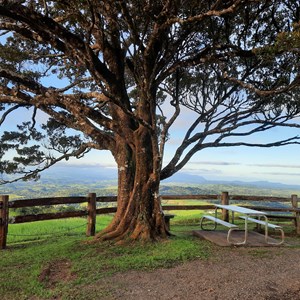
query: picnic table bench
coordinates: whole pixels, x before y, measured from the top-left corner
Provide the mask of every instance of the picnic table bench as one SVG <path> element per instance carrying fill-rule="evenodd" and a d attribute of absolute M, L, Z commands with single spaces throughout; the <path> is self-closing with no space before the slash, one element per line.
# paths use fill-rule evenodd
<path fill-rule="evenodd" d="M 164 214 L 164 218 L 167 230 L 170 231 L 170 219 L 174 218 L 176 216 L 173 214 Z"/>
<path fill-rule="evenodd" d="M 247 216 L 247 220 L 255 223 L 261 225 L 265 226 L 265 239 L 268 244 L 270 244 L 279 245 L 284 243 L 284 238 L 285 236 L 281 226 L 267 222 L 262 220 L 249 217 L 248 218 Z M 275 230 L 279 230 L 281 234 L 281 241 L 276 243 L 268 241 L 268 233 L 267 228 L 271 228 Z M 241 216 L 238 218 L 246 220 L 246 217 L 245 216 Z"/>
<path fill-rule="evenodd" d="M 229 228 L 227 235 L 227 242 L 231 244 L 238 245 L 242 245 L 247 243 L 248 233 L 248 221 L 253 222 L 257 224 L 265 226 L 265 240 L 267 244 L 279 245 L 284 243 L 284 232 L 281 226 L 273 224 L 268 222 L 268 219 L 265 212 L 253 210 L 253 209 L 246 208 L 233 205 L 215 205 L 215 216 L 207 215 L 202 216 L 200 221 L 200 225 L 201 229 L 206 230 L 210 230 L 203 226 L 204 224 L 204 220 L 206 219 L 214 222 L 214 226 L 211 230 L 215 230 L 218 224 Z M 232 242 L 230 238 L 232 231 L 240 229 L 237 225 L 233 224 L 234 220 L 234 214 L 235 212 L 243 214 L 243 215 L 239 217 L 245 221 L 244 226 L 244 241 L 240 242 Z M 232 212 L 232 223 L 217 218 L 217 209 L 224 209 Z M 269 241 L 268 228 L 272 228 L 281 232 L 281 240 L 275 243 Z M 265 220 L 261 220 L 262 217 Z"/>
<path fill-rule="evenodd" d="M 214 222 L 214 228 L 211 230 L 215 230 L 217 226 L 217 224 L 219 224 L 223 226 L 228 227 L 229 229 L 227 236 L 227 241 L 228 243 L 232 243 L 230 240 L 230 236 L 232 231 L 238 229 L 238 226 L 232 223 L 227 222 L 220 219 L 216 217 L 209 215 L 203 215 L 200 221 L 200 225 L 201 229 L 206 230 L 208 230 L 203 227 L 204 223 L 205 218 L 206 219 L 210 220 Z"/>

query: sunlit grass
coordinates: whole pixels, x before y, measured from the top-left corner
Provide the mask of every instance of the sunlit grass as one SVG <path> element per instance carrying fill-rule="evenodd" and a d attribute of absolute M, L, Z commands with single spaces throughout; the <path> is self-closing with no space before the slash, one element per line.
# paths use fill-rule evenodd
<path fill-rule="evenodd" d="M 0 299 L 10 300 L 35 299 L 97 299 L 110 297 L 110 291 L 98 284 L 98 281 L 118 272 L 124 272 L 128 270 L 150 270 L 162 267 L 170 267 L 182 262 L 195 259 L 208 259 L 212 252 L 210 243 L 193 237 L 191 231 L 199 228 L 201 214 L 214 213 L 214 211 L 203 211 L 193 210 L 191 211 L 168 211 L 176 215 L 171 221 L 171 238 L 157 243 L 141 243 L 117 245 L 107 242 L 93 242 L 93 237 L 86 237 L 86 218 L 74 218 L 9 225 L 8 248 L 0 252 Z M 66 282 L 61 282 L 54 286 L 47 286 L 47 277 L 44 281 L 40 281 L 40 274 L 50 263 L 66 259 L 70 262 L 73 279 Z M 98 215 L 96 231 L 103 229 L 112 220 L 112 215 Z M 253 252 L 254 256 L 264 256 L 264 251 Z M 293 230 L 290 222 L 285 231 Z M 241 227 L 244 221 L 236 219 Z"/>
<path fill-rule="evenodd" d="M 9 225 L 8 249 L 1 251 L 0 270 L 0 298 L 5 300 L 16 299 L 95 299 L 109 295 L 109 291 L 102 287 L 97 287 L 97 281 L 118 272 L 123 272 L 129 270 L 148 270 L 163 267 L 169 267 L 182 262 L 193 259 L 207 259 L 211 254 L 210 244 L 192 237 L 188 228 L 172 225 L 172 231 L 175 235 L 168 240 L 156 243 L 140 243 L 120 245 L 115 245 L 108 242 L 103 243 L 97 242 L 89 243 L 94 239 L 85 237 L 86 222 L 85 218 L 75 218 L 71 219 L 48 221 Z M 68 260 L 71 264 L 75 279 L 60 283 L 53 287 L 49 288 L 46 282 L 40 280 L 40 275 L 47 265 L 58 260 Z M 101 215 L 97 217 L 97 232 L 105 227 L 113 217 Z M 91 291 L 88 287 L 92 282 L 97 288 Z"/>
<path fill-rule="evenodd" d="M 27 223 L 15 224 L 10 224 L 9 227 L 8 236 L 7 240 L 8 244 L 33 241 L 47 239 L 52 236 L 70 236 L 74 235 L 80 236 L 84 236 L 86 231 L 87 223 L 86 217 L 71 218 L 52 220 L 40 221 Z M 112 218 L 112 216 L 108 215 L 98 215 L 96 221 L 96 231 L 99 231 L 105 227 Z"/>

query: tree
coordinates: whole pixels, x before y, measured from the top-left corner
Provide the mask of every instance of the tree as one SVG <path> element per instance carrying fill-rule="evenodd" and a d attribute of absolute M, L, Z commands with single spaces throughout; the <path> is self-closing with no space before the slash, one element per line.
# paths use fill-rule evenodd
<path fill-rule="evenodd" d="M 1 126 L 18 111 L 26 109 L 32 114 L 30 120 L 22 120 L 16 130 L 2 132 L 0 151 L 0 169 L 3 174 L 18 174 L 25 179 L 37 178 L 41 171 L 68 157 L 80 158 L 91 149 L 110 150 L 118 166 L 118 209 L 111 224 L 96 237 L 103 239 L 131 239 L 154 240 L 165 237 L 169 234 L 165 227 L 159 194 L 159 182 L 181 169 L 196 152 L 209 147 L 246 146 L 269 147 L 300 143 L 297 136 L 271 142 L 252 144 L 246 140 L 248 136 L 277 126 L 300 127 L 296 120 L 299 115 L 299 52 L 289 48 L 278 49 L 278 37 L 282 32 L 292 33 L 299 18 L 300 7 L 298 1 L 267 0 L 263 1 L 219 0 L 194 1 L 176 0 L 126 0 L 73 0 L 69 1 L 21 0 L 0 0 L 1 27 L 0 68 L 1 85 L 0 92 Z M 182 107 L 186 107 L 198 113 L 197 118 L 187 125 L 186 135 L 170 162 L 163 163 L 164 148 L 169 136 L 170 127 L 180 115 Z M 39 112 L 47 114 L 49 118 L 40 128 L 37 124 L 36 117 Z M 12 159 L 7 155 L 8 151 L 16 153 Z"/>

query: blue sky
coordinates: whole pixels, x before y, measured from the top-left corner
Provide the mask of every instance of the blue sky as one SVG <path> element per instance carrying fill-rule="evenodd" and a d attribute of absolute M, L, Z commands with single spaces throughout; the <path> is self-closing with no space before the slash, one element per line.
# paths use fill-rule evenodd
<path fill-rule="evenodd" d="M 259 180 L 285 183 L 290 184 L 300 184 L 300 163 L 295 162 L 299 148 L 294 146 L 287 146 L 284 148 L 264 149 L 244 148 L 246 147 L 225 149 L 208 149 L 198 153 L 191 160 L 180 172 L 202 176 L 210 180 L 231 180 L 254 181 Z M 84 158 L 80 160 L 71 160 L 67 163 L 63 163 L 65 167 L 75 165 L 85 167 L 89 166 L 103 168 L 116 168 L 116 164 L 108 151 L 92 151 Z M 166 156 L 168 159 L 168 152 Z"/>
<path fill-rule="evenodd" d="M 232 147 L 213 149 L 206 149 L 196 154 L 190 161 L 180 172 L 198 175 L 202 176 L 210 180 L 218 179 L 225 180 L 238 180 L 247 181 L 264 180 L 292 184 L 300 184 L 300 161 L 299 159 L 300 145 L 290 145 L 285 147 L 267 148 Z M 66 167 L 75 165 L 84 167 L 88 166 L 103 168 L 117 168 L 112 155 L 107 151 L 91 151 L 82 160 L 71 159 L 66 163 L 62 163 Z M 191 111 L 184 111 L 182 115 L 176 123 L 171 132 L 171 138 L 167 146 L 164 161 L 166 163 L 170 160 L 176 148 L 179 144 L 187 127 L 187 120 L 193 119 Z M 299 129 L 282 129 L 276 128 L 271 131 L 251 137 L 252 142 L 270 141 L 274 141 L 287 138 L 291 136 L 300 135 Z M 0 127 L 0 133 L 5 130 L 11 130 L 16 121 L 25 116 L 23 111 L 8 118 L 4 126 Z M 63 80 L 55 80 L 54 82 L 48 78 L 44 84 L 55 84 L 56 87 L 63 86 L 66 82 Z M 41 122 L 45 121 L 45 116 L 39 116 L 37 121 Z M 0 40 L 3 41 L 3 36 Z"/>
<path fill-rule="evenodd" d="M 216 149 L 212 148 L 203 150 L 197 153 L 180 172 L 202 176 L 207 179 L 212 180 L 235 180 L 250 181 L 263 180 L 291 184 L 300 184 L 300 161 L 299 159 L 300 145 L 291 145 L 281 147 L 269 148 L 229 147 Z M 111 154 L 107 151 L 98 151 L 94 150 L 89 153 L 82 160 L 71 159 L 67 162 L 62 164 L 66 167 L 75 165 L 84 167 L 89 166 L 103 168 L 115 168 L 117 167 Z M 175 123 L 171 133 L 171 138 L 168 143 L 163 163 L 167 163 L 172 157 L 187 128 L 187 120 L 192 121 L 192 112 L 185 110 L 179 120 Z M 250 138 L 252 142 L 275 141 L 300 134 L 299 129 L 289 129 L 275 128 L 270 131 L 256 135 Z M 5 125 L 0 130 L 12 129 L 16 120 L 25 116 L 24 111 L 7 118 Z M 41 115 L 37 117 L 39 122 L 44 122 L 46 118 Z"/>
<path fill-rule="evenodd" d="M 289 184 L 300 184 L 300 161 L 299 159 L 300 145 L 290 145 L 288 146 L 269 148 L 240 147 L 212 148 L 203 150 L 197 153 L 190 161 L 180 172 L 198 175 L 210 180 L 229 180 L 255 181 L 259 180 L 277 182 Z M 65 166 L 80 165 L 84 167 L 89 166 L 104 168 L 117 168 L 112 155 L 107 151 L 92 151 L 81 160 L 70 160 Z M 171 138 L 167 146 L 164 161 L 166 163 L 170 160 L 176 149 L 186 126 L 186 120 L 188 120 L 189 113 L 185 112 L 175 125 L 171 133 Z M 251 137 L 251 141 L 255 142 L 270 141 L 275 141 L 299 134 L 299 129 L 288 129 L 274 128 L 273 130 Z"/>
<path fill-rule="evenodd" d="M 288 146 L 272 148 L 259 148 L 233 147 L 213 149 L 206 149 L 196 154 L 184 168 L 181 172 L 199 175 L 209 179 L 236 180 L 236 179 L 245 181 L 264 180 L 292 184 L 300 184 L 300 161 L 299 159 L 300 145 L 292 145 Z M 117 168 L 112 155 L 107 151 L 91 151 L 86 157 L 80 160 L 71 159 L 68 163 L 62 164 L 66 167 L 74 165 L 85 167 L 87 166 L 105 168 Z M 171 133 L 171 139 L 167 146 L 164 160 L 166 164 L 170 160 L 184 133 L 185 133 L 186 123 L 190 118 L 191 112 L 185 111 L 174 127 Z M 274 141 L 287 138 L 291 136 L 300 135 L 299 129 L 282 129 L 276 128 L 271 131 L 255 136 L 251 140 L 255 142 L 263 141 L 267 140 Z M 8 119 L 4 126 L 0 127 L 0 135 L 3 130 L 11 129 L 16 120 L 23 117 L 22 112 Z M 56 87 L 64 86 L 65 80 L 55 80 Z M 43 84 L 54 84 L 49 78 Z M 43 122 L 45 117 L 40 117 L 38 121 Z M 1 37 L 0 41 L 3 42 L 5 38 Z"/>

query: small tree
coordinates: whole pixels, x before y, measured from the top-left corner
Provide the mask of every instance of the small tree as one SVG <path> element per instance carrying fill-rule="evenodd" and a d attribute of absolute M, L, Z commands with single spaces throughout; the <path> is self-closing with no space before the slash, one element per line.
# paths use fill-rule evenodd
<path fill-rule="evenodd" d="M 2 42 L 0 48 L 0 109 L 2 113 L 0 126 L 6 123 L 10 115 L 25 109 L 31 113 L 29 120 L 21 120 L 15 131 L 2 131 L 0 150 L 0 169 L 3 174 L 18 174 L 25 179 L 37 178 L 41 171 L 64 159 L 72 157 L 80 158 L 91 149 L 110 150 L 118 166 L 118 208 L 112 223 L 97 236 L 102 239 L 131 239 L 154 240 L 169 235 L 164 223 L 159 194 L 159 183 L 182 168 L 196 152 L 209 147 L 246 146 L 272 147 L 298 143 L 298 137 L 291 137 L 268 143 L 251 144 L 246 137 L 277 126 L 300 127 L 296 120 L 299 115 L 299 52 L 289 48 L 279 49 L 277 39 L 280 32 L 293 33 L 292 23 L 299 22 L 299 1 L 250 1 L 236 0 L 224 1 L 144 0 L 117 1 L 83 0 L 59 1 L 25 0 L 14 1 L 0 0 L 0 7 Z M 186 122 L 187 128 L 186 134 L 170 162 L 163 164 L 164 148 L 169 136 L 169 130 L 179 116 L 183 105 L 197 113 L 195 120 Z M 37 112 L 44 112 L 49 118 L 40 128 L 36 123 Z M 11 159 L 5 154 L 9 151 L 17 154 Z"/>

